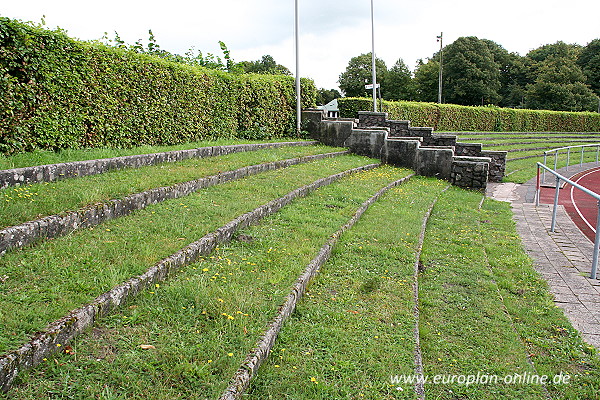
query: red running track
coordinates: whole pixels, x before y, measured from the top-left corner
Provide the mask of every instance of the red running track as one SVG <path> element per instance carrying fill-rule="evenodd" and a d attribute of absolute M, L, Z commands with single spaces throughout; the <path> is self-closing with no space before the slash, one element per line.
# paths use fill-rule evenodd
<path fill-rule="evenodd" d="M 559 204 L 563 205 L 567 213 L 583 233 L 593 242 L 595 238 L 595 233 L 598 215 L 598 203 L 596 199 L 566 183 L 559 193 Z M 596 193 L 600 193 L 600 166 L 577 174 L 569 179 L 583 186 Z M 540 203 L 553 204 L 555 192 L 555 188 L 546 188 L 542 187 L 540 194 Z"/>

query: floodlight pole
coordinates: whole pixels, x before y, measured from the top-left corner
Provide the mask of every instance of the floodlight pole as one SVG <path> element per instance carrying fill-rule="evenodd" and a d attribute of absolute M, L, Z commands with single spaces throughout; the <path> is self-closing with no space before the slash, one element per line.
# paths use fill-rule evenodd
<path fill-rule="evenodd" d="M 373 87 L 372 90 L 373 104 L 373 108 L 374 112 L 377 112 L 376 91 L 376 59 L 375 50 L 374 27 L 374 13 L 373 0 L 371 0 L 371 11 L 372 33 L 372 83 Z"/>
<path fill-rule="evenodd" d="M 296 64 L 296 78 L 295 82 L 296 92 L 296 108 L 297 124 L 296 129 L 298 134 L 300 134 L 301 128 L 301 87 L 300 83 L 299 60 L 299 21 L 298 4 L 298 0 L 295 0 L 295 42 Z"/>
<path fill-rule="evenodd" d="M 371 0 L 371 11 L 372 33 L 372 82 L 373 86 L 372 90 L 373 104 L 373 108 L 374 112 L 377 112 L 377 101 L 376 90 L 377 92 L 376 83 L 376 59 L 375 50 L 374 27 L 374 17 L 373 4 L 373 0 Z"/>
<path fill-rule="evenodd" d="M 442 102 L 442 78 L 443 56 L 443 32 L 441 32 L 441 34 L 437 37 L 437 41 L 441 42 L 440 43 L 440 60 L 439 73 L 438 94 L 438 103 L 441 104 Z"/>

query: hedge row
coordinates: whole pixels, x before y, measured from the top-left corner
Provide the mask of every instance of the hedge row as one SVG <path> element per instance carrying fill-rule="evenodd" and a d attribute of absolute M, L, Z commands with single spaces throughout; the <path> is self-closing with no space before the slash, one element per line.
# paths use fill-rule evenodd
<path fill-rule="evenodd" d="M 381 104 L 381 111 L 388 112 L 388 119 L 409 120 L 412 126 L 419 126 L 432 127 L 437 131 L 485 131 L 514 132 L 600 132 L 600 114 L 589 112 L 567 112 L 513 109 L 493 107 L 472 107 L 444 104 L 409 102 L 393 102 L 384 100 Z M 341 117 L 356 118 L 359 111 L 368 111 L 373 109 L 372 100 L 364 98 L 343 98 L 338 100 Z"/>
<path fill-rule="evenodd" d="M 101 45 L 73 40 L 60 31 L 48 31 L 5 18 L 0 19 L 0 152 L 7 154 L 26 150 L 90 147 L 128 147 L 146 144 L 161 145 L 181 143 L 219 137 L 241 137 L 261 139 L 293 136 L 295 132 L 295 86 L 293 77 L 246 74 L 236 75 L 169 62 L 156 57 Z M 303 107 L 314 106 L 316 90 L 311 80 L 303 80 Z"/>

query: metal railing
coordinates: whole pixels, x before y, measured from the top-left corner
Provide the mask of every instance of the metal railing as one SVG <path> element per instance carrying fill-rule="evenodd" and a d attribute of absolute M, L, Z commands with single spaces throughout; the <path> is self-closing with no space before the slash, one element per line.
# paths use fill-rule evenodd
<path fill-rule="evenodd" d="M 600 194 L 594 192 L 572 181 L 543 164 L 537 161 L 537 181 L 536 206 L 539 206 L 539 202 L 541 186 L 540 175 L 540 168 L 550 173 L 556 177 L 556 186 L 554 198 L 554 203 L 552 215 L 551 232 L 555 232 L 557 208 L 558 208 L 559 193 L 561 181 L 565 182 L 580 190 L 596 199 L 598 207 L 598 213 L 595 232 L 595 237 L 593 255 L 592 266 L 590 278 L 597 279 L 598 256 L 600 245 Z"/>
<path fill-rule="evenodd" d="M 586 144 L 584 145 L 579 145 L 562 147 L 549 150 L 544 152 L 544 158 L 543 165 L 547 165 L 548 156 L 554 153 L 553 157 L 554 159 L 554 171 L 556 171 L 558 167 L 558 161 L 560 152 L 566 150 L 567 159 L 566 162 L 566 170 L 568 170 L 570 164 L 571 154 L 571 149 L 581 148 L 579 160 L 579 165 L 582 166 L 584 159 L 584 153 L 587 147 L 595 147 L 596 151 L 595 162 L 599 163 L 600 148 L 600 144 Z M 542 173 L 542 180 L 545 185 L 546 182 L 546 169 Z"/>

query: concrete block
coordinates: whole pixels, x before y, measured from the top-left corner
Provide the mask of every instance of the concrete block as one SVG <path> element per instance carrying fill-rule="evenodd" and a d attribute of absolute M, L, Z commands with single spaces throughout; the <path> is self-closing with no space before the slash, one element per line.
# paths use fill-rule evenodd
<path fill-rule="evenodd" d="M 450 179 L 452 165 L 453 151 L 449 149 L 423 148 L 419 148 L 417 154 L 417 161 L 415 171 L 418 175 L 436 177 L 442 179 Z"/>
<path fill-rule="evenodd" d="M 395 138 L 393 139 L 389 139 L 385 141 L 383 162 L 411 169 L 416 165 L 417 150 L 419 149 L 421 140 L 419 138 L 403 139 Z"/>
<path fill-rule="evenodd" d="M 353 153 L 369 157 L 380 158 L 381 160 L 384 149 L 385 139 L 387 138 L 388 130 L 370 130 L 352 129 L 350 135 L 343 144 L 344 147 L 348 147 Z"/>

